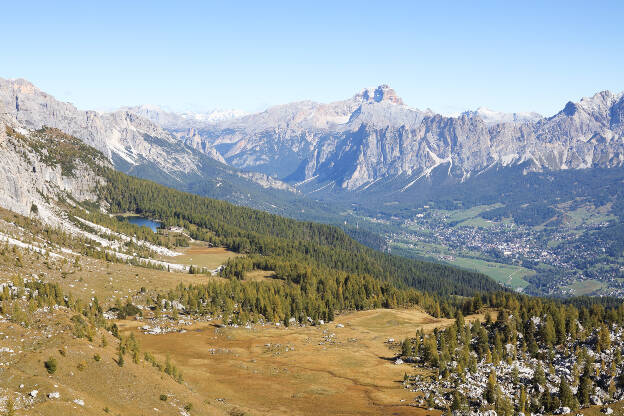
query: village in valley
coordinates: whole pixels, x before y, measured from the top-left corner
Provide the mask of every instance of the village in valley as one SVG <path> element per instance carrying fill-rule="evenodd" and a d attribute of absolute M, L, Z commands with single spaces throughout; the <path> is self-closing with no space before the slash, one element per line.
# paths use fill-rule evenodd
<path fill-rule="evenodd" d="M 624 297 L 624 265 L 618 258 L 610 256 L 607 250 L 611 243 L 598 237 L 588 237 L 610 225 L 609 217 L 600 216 L 575 223 L 539 226 L 519 225 L 510 220 L 489 220 L 478 216 L 487 209 L 480 207 L 470 210 L 449 211 L 437 210 L 425 205 L 420 213 L 410 219 L 389 218 L 384 222 L 400 224 L 400 228 L 388 236 L 388 246 L 400 249 L 399 253 L 407 253 L 417 257 L 430 259 L 488 273 L 487 268 L 479 267 L 485 262 L 513 266 L 518 269 L 509 269 L 514 281 L 491 275 L 502 284 L 516 290 L 535 295 L 564 296 L 594 295 Z"/>

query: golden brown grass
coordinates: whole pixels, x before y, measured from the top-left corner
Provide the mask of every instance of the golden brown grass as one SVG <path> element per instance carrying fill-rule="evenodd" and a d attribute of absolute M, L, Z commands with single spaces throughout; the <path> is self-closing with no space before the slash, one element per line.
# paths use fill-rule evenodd
<path fill-rule="evenodd" d="M 170 272 L 139 267 L 120 263 L 109 263 L 105 261 L 82 256 L 77 267 L 73 263 L 73 259 L 64 264 L 61 260 L 48 259 L 36 253 L 28 253 L 21 250 L 21 267 L 17 266 L 13 258 L 0 259 L 0 283 L 10 276 L 19 275 L 25 277 L 31 275 L 36 275 L 48 282 L 55 282 L 60 284 L 64 292 L 85 300 L 89 300 L 96 295 L 102 303 L 113 305 L 116 299 L 124 299 L 140 292 L 141 288 L 145 288 L 149 293 L 164 292 L 180 284 L 205 283 L 219 278 L 206 275 L 193 275 L 186 273 Z"/>
<path fill-rule="evenodd" d="M 182 255 L 173 257 L 164 257 L 161 259 L 169 262 L 187 265 L 192 265 L 200 267 L 204 267 L 213 270 L 225 263 L 228 259 L 239 256 L 240 254 L 230 251 L 222 247 L 207 247 L 204 243 L 196 242 L 189 247 L 184 249 L 180 249 L 179 252 L 183 253 Z"/>
<path fill-rule="evenodd" d="M 27 408 L 19 407 L 15 415 L 51 416 L 66 415 L 104 415 L 107 407 L 112 415 L 180 415 L 180 411 L 187 403 L 191 403 L 196 415 L 227 415 L 223 406 L 214 406 L 204 403 L 202 397 L 191 390 L 188 385 L 175 382 L 172 378 L 158 371 L 147 363 L 134 364 L 127 354 L 123 368 L 115 362 L 118 341 L 110 335 L 105 335 L 109 345 L 103 348 L 100 343 L 103 331 L 99 331 L 93 342 L 71 336 L 70 313 L 58 312 L 43 316 L 29 328 L 5 322 L 0 323 L 0 332 L 7 337 L 3 341 L 3 346 L 8 346 L 17 353 L 10 356 L 5 353 L 0 353 L 0 361 L 11 364 L 0 369 L 0 396 L 9 395 L 15 400 L 28 395 L 33 390 L 38 390 L 37 396 Z M 55 374 L 48 374 L 42 363 L 50 357 L 54 357 L 58 364 Z M 46 394 L 59 391 L 60 399 L 47 399 Z M 169 397 L 166 403 L 159 400 L 161 393 Z M 84 400 L 84 406 L 73 403 L 75 399 Z M 96 353 L 102 358 L 99 362 L 92 358 Z M 47 339 L 47 333 L 55 334 Z M 77 367 L 82 363 L 83 370 Z"/>
<path fill-rule="evenodd" d="M 409 365 L 395 365 L 392 360 L 398 350 L 398 344 L 385 343 L 389 337 L 398 341 L 413 334 L 420 328 L 430 331 L 436 327 L 448 325 L 452 320 L 436 319 L 418 310 L 378 310 L 350 313 L 337 317 L 336 322 L 320 327 L 291 328 L 259 327 L 250 330 L 242 328 L 218 328 L 209 324 L 199 325 L 185 333 L 176 333 L 159 336 L 136 334 L 143 346 L 163 357 L 168 353 L 185 374 L 185 379 L 211 403 L 224 398 L 226 403 L 236 403 L 240 410 L 250 414 L 268 415 L 281 414 L 295 415 L 314 414 L 369 415 L 393 414 L 400 415 L 420 415 L 441 413 L 413 407 L 415 395 L 404 389 L 401 384 L 404 373 L 413 371 Z M 121 328 L 137 327 L 135 322 L 129 322 Z M 344 328 L 337 328 L 335 324 L 343 324 Z"/>
<path fill-rule="evenodd" d="M 270 280 L 274 281 L 276 277 L 275 271 L 253 270 L 252 271 L 246 272 L 245 275 L 245 280 L 250 281 L 266 281 Z"/>

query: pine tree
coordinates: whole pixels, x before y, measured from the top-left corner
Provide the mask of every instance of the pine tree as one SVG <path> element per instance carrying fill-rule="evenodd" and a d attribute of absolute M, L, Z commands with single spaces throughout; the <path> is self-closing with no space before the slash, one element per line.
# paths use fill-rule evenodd
<path fill-rule="evenodd" d="M 610 332 L 608 328 L 605 324 L 602 324 L 599 331 L 597 339 L 597 344 L 596 348 L 597 352 L 601 352 L 610 349 L 611 345 L 611 337 Z"/>
<path fill-rule="evenodd" d="M 578 400 L 581 405 L 589 404 L 589 398 L 593 393 L 593 383 L 591 379 L 591 369 L 589 365 L 590 364 L 586 364 L 582 375 L 580 379 L 577 395 Z"/>
<path fill-rule="evenodd" d="M 539 386 L 545 387 L 546 383 L 546 379 L 544 371 L 542 367 L 541 362 L 538 362 L 538 365 L 534 373 L 533 380 L 533 384 L 536 389 L 539 390 Z"/>
<path fill-rule="evenodd" d="M 514 407 L 512 402 L 505 396 L 501 394 L 497 397 L 496 406 L 497 414 L 501 416 L 514 416 Z"/>
<path fill-rule="evenodd" d="M 489 375 L 488 380 L 486 387 L 485 394 L 485 398 L 489 404 L 495 404 L 497 397 L 497 393 L 498 387 L 496 373 L 494 369 L 492 369 Z"/>
<path fill-rule="evenodd" d="M 522 386 L 520 391 L 519 402 L 519 412 L 522 413 L 526 413 L 527 394 L 524 386 Z"/>
<path fill-rule="evenodd" d="M 119 367 L 123 367 L 124 365 L 124 356 L 122 352 L 121 347 L 118 352 L 118 356 L 117 363 Z"/>
<path fill-rule="evenodd" d="M 554 324 L 552 317 L 548 314 L 544 323 L 540 329 L 540 336 L 543 342 L 547 348 L 551 347 L 556 340 L 556 336 Z"/>
<path fill-rule="evenodd" d="M 426 339 L 424 343 L 424 357 L 425 361 L 429 363 L 432 366 L 437 366 L 439 361 L 439 357 L 437 347 L 437 343 L 434 335 L 429 335 Z"/>
<path fill-rule="evenodd" d="M 401 356 L 407 357 L 412 355 L 412 344 L 409 338 L 407 338 L 402 342 L 401 347 Z"/>
<path fill-rule="evenodd" d="M 546 412 L 550 412 L 552 410 L 553 406 L 551 394 L 548 390 L 545 390 L 541 397 L 541 405 L 544 409 Z"/>
<path fill-rule="evenodd" d="M 462 409 L 462 398 L 460 393 L 456 390 L 454 390 L 452 396 L 452 402 L 450 408 L 451 411 L 461 411 Z"/>
<path fill-rule="evenodd" d="M 574 409 L 575 407 L 575 402 L 573 393 L 568 384 L 566 379 L 562 376 L 560 381 L 559 390 L 559 398 L 562 406 L 567 407 Z"/>
<path fill-rule="evenodd" d="M 512 382 L 514 385 L 516 387 L 519 381 L 519 371 L 517 366 L 515 364 L 514 367 L 512 369 L 511 376 Z"/>

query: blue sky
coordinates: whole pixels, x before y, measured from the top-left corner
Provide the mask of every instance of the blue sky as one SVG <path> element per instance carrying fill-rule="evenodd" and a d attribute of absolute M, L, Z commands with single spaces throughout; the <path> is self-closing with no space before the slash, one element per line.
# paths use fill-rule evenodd
<path fill-rule="evenodd" d="M 175 109 L 239 108 L 248 111 L 262 110 L 265 106 L 306 99 L 325 102 L 347 98 L 364 87 L 387 83 L 411 106 L 450 113 L 483 105 L 501 111 L 537 111 L 550 116 L 567 102 L 606 89 L 624 91 L 624 31 L 620 22 L 624 12 L 624 2 L 494 2 L 338 1 L 238 2 L 234 1 L 170 2 L 43 2 L 11 1 L 2 5 L 0 78 L 26 78 L 53 95 L 85 109 L 106 109 L 142 103 L 163 104 Z"/>

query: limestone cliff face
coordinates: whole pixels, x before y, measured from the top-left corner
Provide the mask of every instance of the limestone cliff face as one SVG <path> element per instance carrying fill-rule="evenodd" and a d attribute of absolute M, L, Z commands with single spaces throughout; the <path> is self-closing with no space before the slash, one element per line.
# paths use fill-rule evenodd
<path fill-rule="evenodd" d="M 207 180 L 217 178 L 221 181 L 231 178 L 243 188 L 252 187 L 266 187 L 267 183 L 264 179 L 260 184 L 244 183 L 236 169 L 226 166 L 222 157 L 209 143 L 203 142 L 193 135 L 179 137 L 129 109 L 108 113 L 79 110 L 71 104 L 58 101 L 50 95 L 40 90 L 24 79 L 8 80 L 0 78 L 0 115 L 30 129 L 38 129 L 44 126 L 53 127 L 80 139 L 85 143 L 101 151 L 118 170 L 184 189 L 205 186 Z M 274 184 L 281 189 L 288 188 L 282 183 L 273 179 Z M 237 203 L 245 203 L 249 201 L 236 199 Z M 248 177 L 251 182 L 256 177 Z"/>
<path fill-rule="evenodd" d="M 91 168 L 79 160 L 74 161 L 72 173 L 64 172 L 61 165 L 52 163 L 46 159 L 47 152 L 45 147 L 57 145 L 53 141 L 39 136 L 35 136 L 33 132 L 28 130 L 11 120 L 0 117 L 0 206 L 23 215 L 35 215 L 51 225 L 59 225 L 63 213 L 57 208 L 56 203 L 61 197 L 68 200 L 85 201 L 96 201 L 96 195 L 95 190 L 97 185 L 102 183 L 103 179 L 97 176 Z M 107 161 L 103 158 L 98 163 L 108 165 Z"/>
<path fill-rule="evenodd" d="M 428 175 L 437 167 L 443 165 L 448 169 L 448 174 L 461 180 L 496 165 L 522 165 L 526 171 L 537 171 L 622 166 L 624 162 L 624 95 L 605 91 L 575 103 L 569 102 L 562 111 L 547 119 L 533 113 L 502 114 L 482 109 L 455 117 L 447 117 L 428 111 L 422 111 L 406 106 L 393 90 L 386 86 L 361 91 L 349 100 L 326 104 L 303 102 L 270 108 L 264 112 L 216 124 L 209 128 L 199 129 L 194 141 L 219 147 L 226 161 L 234 166 L 275 175 L 295 183 L 327 183 L 350 190 L 362 189 L 378 180 L 400 175 L 410 182 Z"/>
<path fill-rule="evenodd" d="M 120 111 L 112 113 L 103 113 L 79 110 L 71 104 L 60 102 L 25 80 L 8 80 L 0 79 L 0 111 L 6 116 L 10 116 L 28 128 L 38 129 L 44 126 L 54 127 L 80 139 L 99 150 L 116 164 L 130 167 L 148 163 L 165 172 L 174 173 L 189 173 L 197 170 L 197 157 L 188 149 L 179 146 L 179 141 L 171 134 L 143 118 L 127 111 Z"/>

